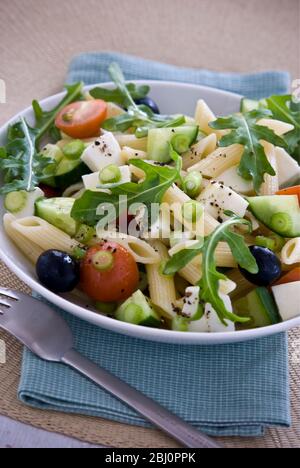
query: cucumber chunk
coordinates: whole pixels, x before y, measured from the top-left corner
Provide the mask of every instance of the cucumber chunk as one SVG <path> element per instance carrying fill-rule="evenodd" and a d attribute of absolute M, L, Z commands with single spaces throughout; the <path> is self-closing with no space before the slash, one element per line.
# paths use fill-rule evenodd
<path fill-rule="evenodd" d="M 286 195 L 284 196 L 278 195 L 268 196 L 248 197 L 249 207 L 256 218 L 277 234 L 284 237 L 292 238 L 300 236 L 300 211 L 298 199 L 297 195 Z"/>
<path fill-rule="evenodd" d="M 240 111 L 243 113 L 249 112 L 254 110 L 266 108 L 268 107 L 267 101 L 264 99 L 258 100 L 254 100 L 246 98 L 244 98 L 241 100 L 241 104 Z"/>
<path fill-rule="evenodd" d="M 236 301 L 233 305 L 234 312 L 238 315 L 244 317 L 250 317 L 252 321 L 245 323 L 245 328 L 257 328 L 271 325 L 281 322 L 276 304 L 272 296 L 268 291 L 267 288 L 261 287 L 252 291 L 246 296 Z"/>
<path fill-rule="evenodd" d="M 35 205 L 36 201 L 44 196 L 44 192 L 40 188 L 36 188 L 34 191 L 28 192 L 24 190 L 11 192 L 6 195 L 4 199 L 4 206 L 6 210 L 15 215 L 15 217 L 20 218 L 31 216 L 33 216 L 35 212 Z"/>
<path fill-rule="evenodd" d="M 60 229 L 72 237 L 74 237 L 77 231 L 77 223 L 71 216 L 71 212 L 75 199 L 71 198 L 62 197 L 60 198 L 41 199 L 36 202 L 36 215 L 45 220 L 54 226 Z"/>
<path fill-rule="evenodd" d="M 62 191 L 68 187 L 81 181 L 82 176 L 90 173 L 89 168 L 79 159 L 69 159 L 64 156 L 58 164 L 54 175 L 48 178 L 43 181 L 45 184 L 55 188 L 60 188 Z"/>
<path fill-rule="evenodd" d="M 122 321 L 129 323 L 150 327 L 159 327 L 161 323 L 160 317 L 157 313 L 151 306 L 149 301 L 139 289 L 126 301 L 118 308 L 115 314 L 116 319 Z"/>
<path fill-rule="evenodd" d="M 176 147 L 180 154 L 184 153 L 196 140 L 198 135 L 199 130 L 198 126 L 179 126 L 181 127 L 170 128 L 166 128 L 150 129 L 148 136 L 148 158 L 158 162 L 165 163 L 170 162 L 169 148 L 169 144 L 172 141 L 177 141 Z M 182 136 L 182 139 L 174 139 L 174 136 Z M 184 141 L 184 144 L 181 142 Z"/>

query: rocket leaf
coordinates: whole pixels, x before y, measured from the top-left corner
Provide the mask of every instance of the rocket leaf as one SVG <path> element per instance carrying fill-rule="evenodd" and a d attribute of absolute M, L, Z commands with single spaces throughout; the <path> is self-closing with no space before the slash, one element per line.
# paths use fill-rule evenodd
<path fill-rule="evenodd" d="M 261 109 L 252 111 L 244 114 L 234 114 L 225 118 L 219 118 L 209 124 L 211 128 L 219 130 L 230 129 L 230 133 L 222 137 L 219 143 L 220 147 L 226 147 L 235 144 L 240 144 L 244 146 L 244 150 L 238 170 L 240 176 L 248 180 L 253 180 L 254 188 L 258 194 L 264 179 L 264 175 L 267 174 L 274 176 L 275 172 L 268 160 L 260 140 L 262 140 L 281 147 L 286 147 L 286 143 L 282 138 L 278 136 L 270 129 L 264 126 L 258 125 L 257 121 L 270 115 L 270 111 Z"/>

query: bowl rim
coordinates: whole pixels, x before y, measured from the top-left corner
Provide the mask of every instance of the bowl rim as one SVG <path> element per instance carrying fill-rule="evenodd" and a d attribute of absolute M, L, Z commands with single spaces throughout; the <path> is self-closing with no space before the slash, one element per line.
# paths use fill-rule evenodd
<path fill-rule="evenodd" d="M 37 279 L 31 278 L 29 274 L 22 270 L 22 268 L 15 264 L 13 260 L 0 246 L 0 258 L 12 272 L 33 290 L 48 300 L 53 304 L 84 320 L 111 331 L 139 339 L 143 339 L 165 343 L 199 345 L 222 344 L 247 341 L 267 336 L 286 331 L 292 328 L 300 326 L 300 316 L 287 321 L 265 327 L 241 331 L 213 333 L 184 332 L 144 327 L 120 321 L 100 314 L 76 304 L 65 298 L 50 291 L 39 283 Z M 211 87 L 188 83 L 168 81 L 150 80 L 130 80 L 130 82 L 148 84 L 163 87 L 189 88 L 201 91 L 209 92 L 213 95 L 220 95 L 235 98 L 233 99 L 241 98 L 241 95 Z M 12 117 L 4 124 L 0 128 L 0 136 L 6 132 L 9 125 L 16 121 L 21 115 L 25 115 L 32 112 L 32 106 L 29 106 Z M 41 105 L 47 105 L 50 101 L 54 101 L 63 97 L 67 92 L 63 91 L 40 100 Z M 105 87 L 109 88 L 113 86 L 113 82 L 106 82 L 83 86 L 84 91 L 88 91 L 97 86 Z"/>

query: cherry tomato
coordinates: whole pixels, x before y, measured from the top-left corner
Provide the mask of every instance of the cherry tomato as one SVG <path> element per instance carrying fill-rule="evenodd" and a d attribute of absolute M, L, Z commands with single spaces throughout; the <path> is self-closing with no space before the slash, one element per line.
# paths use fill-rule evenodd
<path fill-rule="evenodd" d="M 81 289 L 90 297 L 96 301 L 107 302 L 116 302 L 125 300 L 132 295 L 138 286 L 139 280 L 139 273 L 137 264 L 132 255 L 121 245 L 113 242 L 104 242 L 92 247 L 88 250 L 81 263 Z"/>
<path fill-rule="evenodd" d="M 277 195 L 296 195 L 298 196 L 299 204 L 300 206 L 300 185 L 296 186 L 295 186 L 283 189 L 277 192 Z"/>
<path fill-rule="evenodd" d="M 41 183 L 40 185 L 39 183 L 39 187 L 44 193 L 46 198 L 51 198 L 60 197 L 62 194 L 61 190 L 57 189 Z"/>
<path fill-rule="evenodd" d="M 300 282 L 300 267 L 296 267 L 290 271 L 280 278 L 275 284 L 275 286 L 288 283 L 295 282 Z"/>
<path fill-rule="evenodd" d="M 92 100 L 90 101 L 81 101 L 72 103 L 62 109 L 58 114 L 55 121 L 55 125 L 66 134 L 74 138 L 79 139 L 90 138 L 98 136 L 102 122 L 106 119 L 107 113 L 107 103 L 102 100 Z"/>

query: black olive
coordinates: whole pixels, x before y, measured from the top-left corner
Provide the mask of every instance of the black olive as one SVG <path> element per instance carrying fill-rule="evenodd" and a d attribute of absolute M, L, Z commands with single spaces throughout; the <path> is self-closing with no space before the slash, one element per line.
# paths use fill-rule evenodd
<path fill-rule="evenodd" d="M 144 98 L 143 98 L 135 100 L 135 103 L 138 105 L 145 105 L 151 109 L 155 114 L 160 114 L 160 111 L 157 104 L 151 98 L 147 97 L 146 97 Z"/>
<path fill-rule="evenodd" d="M 36 270 L 37 275 L 41 283 L 50 290 L 57 293 L 70 292 L 76 287 L 80 279 L 80 268 L 78 263 L 68 254 L 64 252 L 56 250 L 48 250 L 41 255 L 37 261 Z"/>
<path fill-rule="evenodd" d="M 259 270 L 258 274 L 252 274 L 245 270 L 241 268 L 240 269 L 241 272 L 246 279 L 252 283 L 258 286 L 263 286 L 267 287 L 273 283 L 281 276 L 282 272 L 281 264 L 275 253 L 267 248 L 262 247 L 258 246 L 251 246 L 250 250 L 253 256 L 255 257 Z"/>

